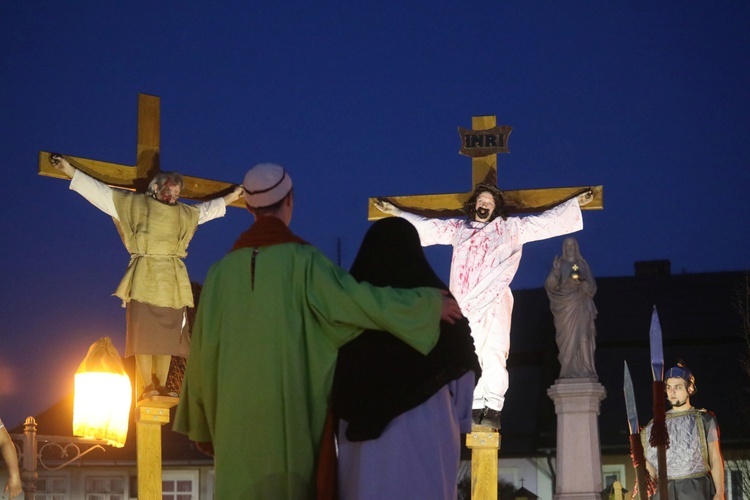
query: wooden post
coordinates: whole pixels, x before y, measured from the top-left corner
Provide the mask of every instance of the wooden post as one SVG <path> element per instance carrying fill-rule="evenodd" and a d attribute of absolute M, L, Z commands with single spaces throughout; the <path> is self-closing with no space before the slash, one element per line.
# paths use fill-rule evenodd
<path fill-rule="evenodd" d="M 179 402 L 178 398 L 162 396 L 157 396 L 136 402 L 136 413 L 137 465 L 138 489 L 138 498 L 146 500 L 157 500 L 162 498 L 162 466 L 161 427 L 170 422 L 170 408 L 174 406 Z"/>
<path fill-rule="evenodd" d="M 471 500 L 498 500 L 498 457 L 500 446 L 500 435 L 498 431 L 489 427 L 473 424 L 471 433 L 466 435 L 466 446 L 472 450 L 471 489 Z"/>
<path fill-rule="evenodd" d="M 624 498 L 622 484 L 618 481 L 613 482 L 614 500 L 623 500 Z"/>

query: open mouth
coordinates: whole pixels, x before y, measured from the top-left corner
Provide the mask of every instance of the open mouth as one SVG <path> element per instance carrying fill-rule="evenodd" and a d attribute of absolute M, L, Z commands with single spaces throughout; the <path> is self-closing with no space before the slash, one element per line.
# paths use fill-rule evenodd
<path fill-rule="evenodd" d="M 481 207 L 476 210 L 476 212 L 479 217 L 483 219 L 488 217 L 490 212 L 488 208 L 482 207 Z"/>

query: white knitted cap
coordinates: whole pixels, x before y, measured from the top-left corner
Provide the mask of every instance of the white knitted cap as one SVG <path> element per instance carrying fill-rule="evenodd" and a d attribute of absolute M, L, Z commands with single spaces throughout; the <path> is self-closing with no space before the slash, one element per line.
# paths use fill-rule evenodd
<path fill-rule="evenodd" d="M 246 173 L 243 183 L 245 201 L 251 208 L 263 208 L 274 204 L 283 199 L 292 190 L 292 180 L 283 167 L 277 164 L 269 163 L 262 163 L 254 166 Z"/>

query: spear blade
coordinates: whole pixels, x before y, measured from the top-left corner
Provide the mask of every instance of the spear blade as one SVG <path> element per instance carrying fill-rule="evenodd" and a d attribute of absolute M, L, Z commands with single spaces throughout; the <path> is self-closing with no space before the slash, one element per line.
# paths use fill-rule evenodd
<path fill-rule="evenodd" d="M 628 422 L 631 435 L 638 434 L 640 430 L 639 425 L 635 399 L 633 385 L 627 362 L 626 360 L 624 363 L 624 392 L 626 407 Z"/>
<path fill-rule="evenodd" d="M 653 403 L 654 417 L 649 440 L 650 445 L 657 448 L 658 474 L 658 486 L 660 498 L 668 498 L 666 449 L 669 442 L 669 438 L 665 420 L 664 396 L 665 392 L 664 381 L 664 368 L 662 338 L 662 332 L 656 308 L 654 305 L 653 310 L 649 335 L 650 341 L 651 360 L 653 380 Z"/>
<path fill-rule="evenodd" d="M 656 307 L 654 304 L 652 315 L 649 335 L 650 339 L 650 347 L 652 371 L 653 381 L 662 381 L 664 374 L 664 366 L 662 340 L 662 333 Z"/>

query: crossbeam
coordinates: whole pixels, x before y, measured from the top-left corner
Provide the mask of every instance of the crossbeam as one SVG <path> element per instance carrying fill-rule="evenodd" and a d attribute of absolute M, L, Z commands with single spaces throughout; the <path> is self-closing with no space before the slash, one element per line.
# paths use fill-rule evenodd
<path fill-rule="evenodd" d="M 376 220 L 390 216 L 375 207 L 375 201 L 383 197 L 403 210 L 427 217 L 448 217 L 463 216 L 462 206 L 471 196 L 475 184 L 482 182 L 497 184 L 497 153 L 508 153 L 507 140 L 512 127 L 496 127 L 496 116 L 474 116 L 472 120 L 472 131 L 459 128 L 462 146 L 461 153 L 472 158 L 472 189 L 466 192 L 439 194 L 383 196 L 368 198 L 368 220 Z M 508 213 L 515 214 L 542 212 L 586 191 L 591 190 L 593 194 L 593 200 L 581 208 L 585 210 L 594 210 L 603 209 L 603 185 L 588 186 L 507 190 L 502 191 Z M 488 139 L 481 139 L 483 131 L 488 133 Z"/>
<path fill-rule="evenodd" d="M 138 138 L 135 165 L 125 165 L 63 154 L 74 167 L 112 187 L 140 192 L 144 192 L 149 182 L 160 170 L 160 101 L 158 97 L 145 94 L 138 94 Z M 198 201 L 204 201 L 228 194 L 236 184 L 191 176 L 183 175 L 184 186 L 179 197 Z M 70 179 L 61 171 L 56 169 L 49 161 L 51 151 L 40 151 L 38 163 L 38 175 L 66 180 Z M 245 208 L 244 199 L 241 197 L 229 206 Z"/>

